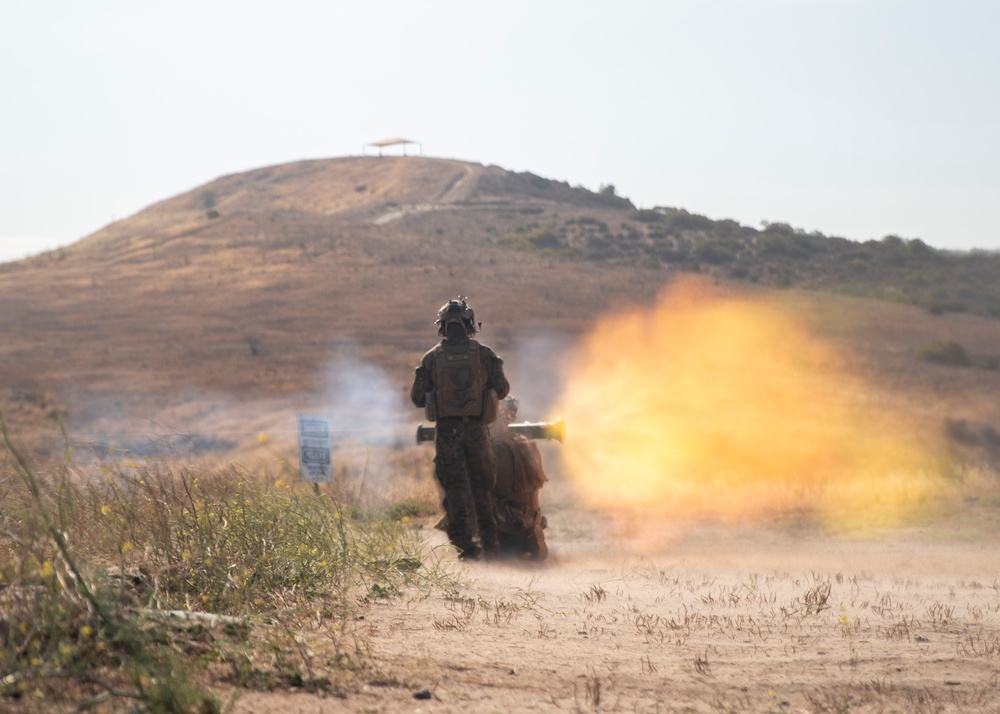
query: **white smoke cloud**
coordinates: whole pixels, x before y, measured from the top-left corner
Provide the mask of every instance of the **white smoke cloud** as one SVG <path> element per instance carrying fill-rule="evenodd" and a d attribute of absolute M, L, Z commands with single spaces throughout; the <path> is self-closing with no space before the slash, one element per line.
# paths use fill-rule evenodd
<path fill-rule="evenodd" d="M 393 438 L 403 422 L 408 418 L 412 419 L 415 409 L 404 401 L 402 392 L 392 384 L 383 370 L 373 363 L 363 361 L 353 354 L 345 354 L 327 369 L 326 385 L 322 402 L 324 411 L 329 420 L 333 438 L 358 439 L 370 445 L 387 443 Z"/>
<path fill-rule="evenodd" d="M 519 400 L 518 420 L 531 422 L 548 421 L 560 415 L 551 413 L 564 388 L 565 364 L 569 350 L 573 347 L 574 342 L 571 336 L 555 331 L 525 333 L 515 340 L 514 350 L 509 355 L 501 355 L 504 359 L 505 373 L 511 386 L 510 394 Z"/>
<path fill-rule="evenodd" d="M 348 344 L 326 370 L 322 397 L 317 409 L 308 413 L 327 417 L 330 423 L 334 479 L 349 489 L 355 489 L 358 495 L 364 492 L 365 500 L 379 500 L 377 496 L 396 492 L 400 483 L 413 478 L 412 468 L 400 465 L 399 454 L 401 448 L 415 446 L 415 425 L 421 414 L 409 401 L 409 392 L 393 382 L 379 366 L 364 359 L 359 348 Z M 434 452 L 431 446 L 426 455 L 428 462 Z"/>

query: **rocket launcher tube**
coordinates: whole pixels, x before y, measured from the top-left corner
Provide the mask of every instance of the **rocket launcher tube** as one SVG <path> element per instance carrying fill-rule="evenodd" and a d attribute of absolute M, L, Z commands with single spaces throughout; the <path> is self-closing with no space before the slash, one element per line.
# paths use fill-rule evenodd
<path fill-rule="evenodd" d="M 565 437 L 565 423 L 561 417 L 549 422 L 525 422 L 509 424 L 507 428 L 513 433 L 522 435 L 530 439 L 544 439 L 555 440 L 563 444 Z M 419 425 L 416 431 L 416 443 L 431 442 L 435 440 L 435 427 Z"/>

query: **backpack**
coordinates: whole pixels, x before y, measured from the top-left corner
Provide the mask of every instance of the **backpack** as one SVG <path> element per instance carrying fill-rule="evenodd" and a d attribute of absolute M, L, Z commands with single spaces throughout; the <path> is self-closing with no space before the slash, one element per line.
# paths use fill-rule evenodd
<path fill-rule="evenodd" d="M 525 492 L 536 492 L 542 488 L 547 479 L 537 447 L 532 441 L 522 435 L 508 433 L 505 437 L 491 440 L 497 476 L 495 491 L 499 494 L 507 496 Z"/>
<path fill-rule="evenodd" d="M 540 523 L 540 517 L 538 493 L 547 479 L 538 450 L 534 443 L 522 435 L 508 434 L 503 437 L 491 439 L 497 480 L 493 490 L 499 532 L 508 534 L 527 533 Z"/>
<path fill-rule="evenodd" d="M 468 349 L 462 352 L 452 352 L 439 345 L 435 350 L 435 396 L 437 411 L 436 418 L 449 417 L 478 417 L 483 415 L 483 400 L 486 377 L 486 371 L 481 362 L 479 344 L 471 339 L 468 344 Z"/>

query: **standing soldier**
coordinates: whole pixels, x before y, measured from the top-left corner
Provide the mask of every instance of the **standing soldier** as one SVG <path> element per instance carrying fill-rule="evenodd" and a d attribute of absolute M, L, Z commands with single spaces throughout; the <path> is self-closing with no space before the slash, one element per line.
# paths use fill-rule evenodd
<path fill-rule="evenodd" d="M 496 419 L 500 400 L 507 396 L 510 387 L 503 371 L 503 361 L 488 347 L 470 338 L 477 330 L 474 314 L 464 297 L 460 296 L 441 307 L 437 318 L 438 332 L 443 338 L 439 344 L 425 353 L 415 371 L 411 394 L 412 403 L 425 410 L 425 418 L 435 423 L 435 475 L 444 493 L 443 505 L 448 518 L 447 535 L 462 559 L 476 559 L 483 554 L 490 559 L 497 554 L 498 542 L 492 490 L 496 479 L 488 427 Z M 474 512 L 469 514 L 470 499 Z M 474 538 L 478 531 L 479 543 Z"/>

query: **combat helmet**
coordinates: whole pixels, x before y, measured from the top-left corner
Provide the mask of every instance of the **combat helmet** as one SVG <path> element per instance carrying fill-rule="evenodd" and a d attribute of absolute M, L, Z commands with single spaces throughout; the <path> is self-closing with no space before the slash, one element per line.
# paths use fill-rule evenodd
<path fill-rule="evenodd" d="M 445 336 L 447 323 L 460 322 L 464 327 L 467 334 L 471 336 L 477 332 L 477 326 L 473 309 L 468 306 L 466 297 L 460 296 L 451 300 L 439 309 L 437 315 L 438 335 Z"/>

